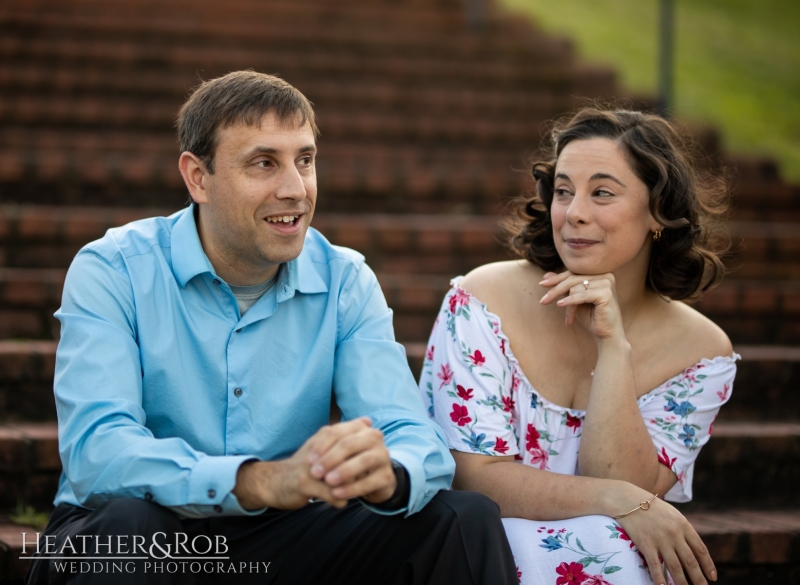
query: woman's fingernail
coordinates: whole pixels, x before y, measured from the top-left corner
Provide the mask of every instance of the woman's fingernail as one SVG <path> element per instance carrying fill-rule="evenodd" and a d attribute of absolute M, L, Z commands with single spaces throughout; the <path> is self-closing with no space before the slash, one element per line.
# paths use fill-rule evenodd
<path fill-rule="evenodd" d="M 559 305 L 563 305 L 564 302 L 565 304 L 566 299 L 561 299 L 557 301 L 558 306 Z"/>
<path fill-rule="evenodd" d="M 540 303 L 544 302 L 544 300 L 548 298 L 549 294 L 550 293 L 546 293 L 540 300 Z"/>
<path fill-rule="evenodd" d="M 711 573 L 711 577 L 713 581 L 716 581 L 717 579 L 717 572 L 716 570 L 712 570 Z"/>
<path fill-rule="evenodd" d="M 324 472 L 324 467 L 320 464 L 319 463 L 312 466 L 311 469 L 312 474 L 318 477 L 321 476 Z"/>

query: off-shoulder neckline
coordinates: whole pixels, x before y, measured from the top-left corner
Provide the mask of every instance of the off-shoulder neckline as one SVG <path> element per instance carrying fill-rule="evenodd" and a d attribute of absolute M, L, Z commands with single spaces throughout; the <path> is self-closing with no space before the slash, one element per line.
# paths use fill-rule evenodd
<path fill-rule="evenodd" d="M 585 410 L 571 408 L 556 404 L 544 397 L 539 392 L 528 379 L 513 351 L 509 340 L 502 329 L 502 322 L 498 315 L 490 311 L 482 301 L 464 289 L 458 283 L 464 276 L 457 276 L 450 281 L 451 288 L 464 294 L 469 298 L 469 302 L 475 302 L 486 316 L 492 321 L 496 323 L 497 330 L 492 333 L 504 342 L 505 352 L 506 357 L 512 365 L 517 376 L 536 397 L 539 403 L 554 411 L 561 413 L 568 413 L 581 419 L 587 414 Z M 664 388 L 680 377 L 685 376 L 695 368 L 722 362 L 734 363 L 742 357 L 735 352 L 730 356 L 721 355 L 710 358 L 704 358 L 673 376 L 669 378 L 647 393 L 637 398 L 637 404 L 641 407 L 658 395 Z"/>

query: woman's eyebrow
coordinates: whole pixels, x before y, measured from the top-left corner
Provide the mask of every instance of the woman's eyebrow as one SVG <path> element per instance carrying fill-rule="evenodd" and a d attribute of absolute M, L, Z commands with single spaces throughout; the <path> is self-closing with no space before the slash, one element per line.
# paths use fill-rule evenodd
<path fill-rule="evenodd" d="M 618 184 L 623 187 L 627 186 L 619 180 L 613 176 L 605 173 L 596 173 L 589 178 L 590 182 L 603 179 L 607 179 L 612 181 Z"/>
<path fill-rule="evenodd" d="M 560 179 L 564 179 L 568 181 L 572 181 L 571 180 L 566 174 L 562 173 L 557 173 L 554 178 L 557 179 L 562 178 Z"/>

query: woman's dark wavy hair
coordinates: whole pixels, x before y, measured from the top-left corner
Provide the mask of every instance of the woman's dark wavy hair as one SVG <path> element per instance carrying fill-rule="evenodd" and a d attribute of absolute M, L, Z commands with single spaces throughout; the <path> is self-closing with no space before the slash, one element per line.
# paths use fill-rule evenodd
<path fill-rule="evenodd" d="M 531 166 L 536 190 L 514 202 L 514 217 L 505 224 L 509 246 L 516 254 L 547 271 L 563 270 L 563 263 L 556 250 L 550 211 L 554 193 L 554 176 L 556 161 L 567 144 L 575 140 L 595 138 L 608 138 L 620 145 L 633 171 L 649 188 L 649 208 L 653 217 L 663 228 L 661 239 L 653 241 L 646 285 L 661 296 L 676 300 L 692 300 L 720 281 L 726 270 L 719 256 L 728 248 L 728 239 L 720 221 L 728 209 L 729 190 L 724 178 L 698 172 L 689 157 L 685 144 L 674 126 L 661 117 L 635 111 L 602 109 L 589 106 L 556 123 L 550 135 L 549 160 L 536 162 Z"/>

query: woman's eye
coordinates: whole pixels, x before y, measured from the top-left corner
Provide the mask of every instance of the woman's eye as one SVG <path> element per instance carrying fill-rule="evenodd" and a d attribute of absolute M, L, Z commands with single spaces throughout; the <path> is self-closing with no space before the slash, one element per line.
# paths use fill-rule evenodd
<path fill-rule="evenodd" d="M 596 196 L 603 197 L 609 197 L 613 196 L 613 193 L 603 190 L 597 190 L 595 193 Z"/>
<path fill-rule="evenodd" d="M 561 197 L 568 196 L 570 193 L 565 189 L 556 189 L 555 188 L 554 193 L 556 197 Z"/>

